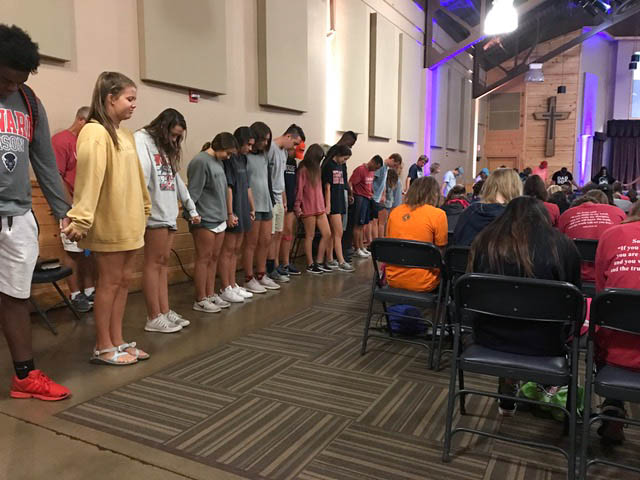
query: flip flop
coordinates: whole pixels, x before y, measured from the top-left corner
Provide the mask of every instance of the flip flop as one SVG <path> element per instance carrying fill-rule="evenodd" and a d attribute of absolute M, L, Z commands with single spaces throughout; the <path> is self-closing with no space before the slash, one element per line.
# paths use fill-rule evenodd
<path fill-rule="evenodd" d="M 129 342 L 118 346 L 117 349 L 120 352 L 129 353 L 125 351 L 127 350 L 125 349 L 132 348 L 135 350 L 135 354 L 131 354 L 134 356 L 140 361 L 146 360 L 150 358 L 150 355 L 145 352 L 144 354 L 141 354 L 141 350 L 137 349 L 136 346 L 136 342 Z"/>
<path fill-rule="evenodd" d="M 137 363 L 137 357 L 133 361 L 125 362 L 118 361 L 119 358 L 129 353 L 119 351 L 117 347 L 113 347 L 102 350 L 94 350 L 93 355 L 90 359 L 90 363 L 103 365 L 124 366 L 131 365 Z M 100 355 L 107 353 L 113 353 L 112 357 L 103 357 Z"/>

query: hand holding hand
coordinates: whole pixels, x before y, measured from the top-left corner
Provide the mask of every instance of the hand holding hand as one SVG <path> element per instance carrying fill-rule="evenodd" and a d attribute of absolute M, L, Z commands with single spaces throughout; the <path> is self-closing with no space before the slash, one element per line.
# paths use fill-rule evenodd
<path fill-rule="evenodd" d="M 71 222 L 67 227 L 62 229 L 61 232 L 65 234 L 67 238 L 71 241 L 76 242 L 86 237 L 86 233 Z"/>
<path fill-rule="evenodd" d="M 199 224 L 201 221 L 201 216 L 197 215 L 190 218 L 190 223 L 194 225 Z"/>
<path fill-rule="evenodd" d="M 251 210 L 250 213 L 250 219 L 253 221 L 255 221 L 255 210 Z"/>

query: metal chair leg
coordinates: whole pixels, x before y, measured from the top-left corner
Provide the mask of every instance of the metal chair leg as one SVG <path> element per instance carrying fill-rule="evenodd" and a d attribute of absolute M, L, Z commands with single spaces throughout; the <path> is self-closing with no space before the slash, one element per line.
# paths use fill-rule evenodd
<path fill-rule="evenodd" d="M 30 297 L 30 301 L 33 306 L 44 322 L 48 328 L 54 335 L 58 334 L 57 330 L 47 317 L 46 312 L 43 311 L 38 305 L 33 298 Z"/>
<path fill-rule="evenodd" d="M 452 436 L 452 429 L 456 388 L 456 376 L 458 372 L 457 357 L 458 337 L 454 326 L 454 355 L 452 355 L 449 388 L 447 406 L 446 421 L 443 453 L 442 462 L 450 462 L 450 452 Z"/>
<path fill-rule="evenodd" d="M 373 289 L 372 287 L 367 315 L 365 323 L 363 338 L 361 350 L 361 355 L 365 355 L 367 346 L 369 327 L 370 329 L 371 320 L 373 313 L 373 306 L 374 300 Z M 375 278 L 374 281 L 375 283 Z"/>
<path fill-rule="evenodd" d="M 72 312 L 75 316 L 77 320 L 81 320 L 81 317 L 79 313 L 72 304 L 61 289 L 56 282 L 52 282 L 52 283 L 67 306 Z"/>
<path fill-rule="evenodd" d="M 461 415 L 466 415 L 466 395 L 464 394 L 460 394 L 459 397 L 459 401 L 460 405 L 459 406 Z M 460 390 L 464 390 L 465 387 L 464 382 L 464 371 L 459 369 L 458 373 L 459 387 Z"/>
<path fill-rule="evenodd" d="M 590 438 L 591 417 L 592 405 L 592 392 L 593 370 L 593 345 L 589 343 L 587 354 L 587 369 L 585 382 L 584 403 L 582 434 L 580 448 L 579 474 L 578 478 L 582 480 L 587 478 L 587 457 Z"/>

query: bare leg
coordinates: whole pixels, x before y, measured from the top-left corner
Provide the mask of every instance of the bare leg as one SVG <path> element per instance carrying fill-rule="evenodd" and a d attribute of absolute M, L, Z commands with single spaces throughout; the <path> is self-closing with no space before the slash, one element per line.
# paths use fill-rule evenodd
<path fill-rule="evenodd" d="M 246 234 L 245 233 L 237 234 L 238 239 L 237 237 L 235 249 L 231 257 L 231 260 L 229 276 L 229 282 L 233 287 L 236 283 L 236 278 L 238 258 L 242 254 L 242 250 L 243 244 Z"/>
<path fill-rule="evenodd" d="M 175 237 L 175 231 L 168 230 L 168 234 L 165 258 L 166 260 L 161 269 L 160 282 L 159 295 L 160 311 L 164 314 L 168 313 L 170 309 L 168 295 L 168 261 L 170 257 Z"/>
<path fill-rule="evenodd" d="M 256 250 L 257 248 L 259 235 L 263 221 L 255 220 L 252 224 L 251 229 L 245 234 L 243 265 L 246 277 L 249 278 L 254 276 L 253 262 L 256 255 Z"/>
<path fill-rule="evenodd" d="M 266 271 L 266 264 L 267 256 L 271 239 L 272 220 L 259 222 L 260 229 L 258 239 L 258 244 L 256 250 L 256 272 L 263 275 Z"/>
<path fill-rule="evenodd" d="M 143 276 L 143 290 L 147 311 L 148 319 L 154 319 L 162 313 L 160 298 L 162 294 L 161 290 L 167 291 L 166 285 L 163 289 L 162 280 L 164 280 L 163 271 L 166 275 L 166 267 L 168 259 L 167 252 L 167 247 L 169 236 L 169 232 L 168 228 L 146 229 L 145 236 Z"/>
<path fill-rule="evenodd" d="M 208 297 L 215 295 L 215 278 L 217 271 L 217 267 L 218 261 L 224 240 L 225 232 L 223 232 L 214 234 L 215 236 L 213 247 L 210 258 L 208 269 L 208 275 L 206 288 L 206 292 Z"/>
<path fill-rule="evenodd" d="M 65 251 L 62 261 L 64 265 L 68 267 L 72 270 L 72 274 L 65 279 L 68 287 L 71 293 L 80 291 L 79 276 L 79 257 L 83 254 L 75 252 L 69 252 Z"/>
<path fill-rule="evenodd" d="M 293 240 L 294 230 L 295 214 L 292 212 L 288 212 L 285 214 L 284 225 L 284 229 L 282 238 L 280 246 L 280 258 L 281 264 L 285 266 L 290 264 L 290 255 L 291 245 Z"/>
<path fill-rule="evenodd" d="M 388 215 L 386 208 L 383 208 L 379 213 L 378 224 L 378 228 L 377 237 L 385 237 L 385 232 Z"/>
<path fill-rule="evenodd" d="M 192 231 L 196 253 L 196 257 L 194 269 L 194 280 L 196 297 L 196 301 L 200 301 L 206 298 L 207 294 L 206 290 L 207 284 L 208 269 L 215 241 L 215 234 L 206 228 L 194 228 Z"/>
<path fill-rule="evenodd" d="M 353 232 L 354 241 L 354 245 L 356 249 L 360 249 L 363 248 L 363 231 L 364 229 L 362 225 L 354 225 Z"/>
<path fill-rule="evenodd" d="M 333 244 L 329 243 L 327 250 L 328 254 L 335 250 L 335 254 L 339 263 L 341 264 L 345 262 L 342 249 L 342 240 L 343 230 L 342 219 L 340 214 L 329 215 L 329 220 L 331 231 L 331 238 Z M 333 258 L 331 253 L 331 256 L 328 258 Z"/>
<path fill-rule="evenodd" d="M 219 275 L 221 282 L 222 290 L 226 289 L 228 286 L 232 286 L 236 283 L 233 280 L 235 276 L 235 263 L 232 258 L 236 255 L 237 243 L 241 242 L 242 234 L 240 233 L 232 233 L 226 232 L 225 235 L 219 262 Z"/>
<path fill-rule="evenodd" d="M 0 320 L 2 324 L 2 328 L 7 341 L 12 358 L 14 362 L 23 362 L 33 358 L 32 345 L 32 337 L 31 322 L 29 316 L 29 305 L 27 299 L 19 299 L 0 293 Z"/>
<path fill-rule="evenodd" d="M 313 241 L 315 233 L 317 218 L 316 216 L 309 216 L 302 219 L 305 230 L 305 239 L 304 244 L 305 254 L 307 261 L 307 265 L 311 265 L 314 263 L 313 258 L 312 251 Z"/>
<path fill-rule="evenodd" d="M 95 287 L 95 259 L 93 255 L 85 256 L 83 252 L 79 259 L 78 265 L 80 272 L 79 284 L 80 288 L 84 290 L 88 288 Z"/>
<path fill-rule="evenodd" d="M 317 263 L 323 263 L 327 247 L 329 244 L 331 234 L 329 225 L 326 214 L 322 214 L 317 216 L 317 227 L 321 234 L 321 239 L 319 243 L 317 254 Z"/>

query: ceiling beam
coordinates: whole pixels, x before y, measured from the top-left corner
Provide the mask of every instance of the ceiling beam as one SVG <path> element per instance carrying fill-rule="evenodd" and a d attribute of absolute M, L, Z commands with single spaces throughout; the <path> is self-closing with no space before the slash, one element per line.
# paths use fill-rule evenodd
<path fill-rule="evenodd" d="M 428 20 L 427 29 L 431 27 L 430 33 L 426 38 L 426 47 L 428 60 L 426 64 L 428 68 L 435 68 L 446 59 L 450 57 L 454 57 L 485 38 L 483 31 L 484 27 L 484 20 L 487 10 L 487 2 L 491 0 L 481 0 L 481 4 L 480 23 L 474 27 L 463 21 L 456 15 L 446 10 L 443 11 L 455 21 L 465 28 L 470 31 L 470 35 L 462 41 L 457 43 L 448 51 L 438 52 L 433 48 L 433 33 L 432 20 Z M 536 8 L 548 0 L 529 0 L 517 7 L 519 17 L 527 13 Z M 433 15 L 437 9 L 441 8 L 440 4 L 440 0 L 428 0 L 427 5 L 427 11 L 432 8 Z"/>
<path fill-rule="evenodd" d="M 620 13 L 615 12 L 607 16 L 605 20 L 600 24 L 591 28 L 590 30 L 570 40 L 562 45 L 542 56 L 537 58 L 529 63 L 544 63 L 580 44 L 599 33 L 624 20 L 640 12 L 640 3 L 628 6 Z M 508 72 L 503 78 L 488 86 L 474 85 L 474 98 L 480 98 L 494 91 L 512 80 L 525 73 L 529 68 L 528 63 L 522 63 L 508 71 Z"/>

